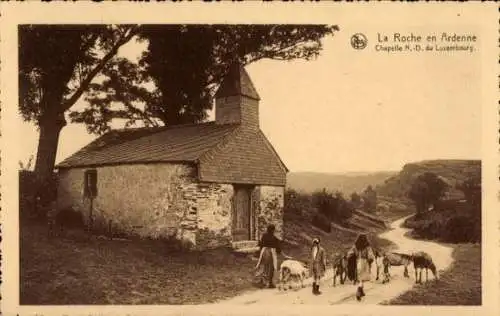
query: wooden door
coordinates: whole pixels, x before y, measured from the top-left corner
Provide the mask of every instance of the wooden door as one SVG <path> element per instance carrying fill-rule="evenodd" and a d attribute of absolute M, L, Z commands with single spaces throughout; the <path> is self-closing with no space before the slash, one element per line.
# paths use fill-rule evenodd
<path fill-rule="evenodd" d="M 232 229 L 233 237 L 233 241 L 251 240 L 251 213 L 252 215 L 251 206 L 251 189 L 247 187 L 243 187 L 235 186 L 233 205 L 233 225 Z"/>

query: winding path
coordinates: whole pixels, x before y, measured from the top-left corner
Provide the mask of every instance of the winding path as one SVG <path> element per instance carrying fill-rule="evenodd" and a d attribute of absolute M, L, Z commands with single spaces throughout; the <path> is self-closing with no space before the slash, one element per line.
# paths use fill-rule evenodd
<path fill-rule="evenodd" d="M 355 301 L 355 293 L 356 287 L 350 282 L 346 280 L 346 284 L 333 287 L 332 282 L 332 269 L 328 270 L 324 279 L 322 280 L 320 289 L 323 295 L 316 296 L 311 293 L 310 279 L 305 282 L 308 286 L 304 289 L 283 291 L 268 289 L 258 290 L 243 294 L 239 296 L 216 303 L 217 304 L 281 304 L 319 304 L 323 305 L 346 304 L 377 304 L 396 297 L 412 288 L 415 281 L 413 268 L 410 266 L 409 270 L 410 274 L 410 278 L 403 278 L 403 267 L 391 267 L 391 274 L 392 277 L 390 282 L 382 285 L 381 281 L 374 281 L 375 277 L 372 278 L 373 282 L 369 282 L 365 284 L 365 289 L 366 295 L 361 302 Z M 417 240 L 410 238 L 404 235 L 410 230 L 401 227 L 404 221 L 407 217 L 395 221 L 391 225 L 391 230 L 380 234 L 380 237 L 394 242 L 397 246 L 397 252 L 410 253 L 416 251 L 425 251 L 431 255 L 437 267 L 440 272 L 447 269 L 452 264 L 452 249 L 434 242 Z M 432 281 L 432 273 L 428 276 Z M 425 273 L 423 273 L 423 280 L 425 280 Z"/>

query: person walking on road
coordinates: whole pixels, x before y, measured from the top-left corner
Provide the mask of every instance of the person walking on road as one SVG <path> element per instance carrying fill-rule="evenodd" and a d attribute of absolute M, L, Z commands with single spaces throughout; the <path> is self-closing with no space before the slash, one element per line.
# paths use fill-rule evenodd
<path fill-rule="evenodd" d="M 312 293 L 316 295 L 320 295 L 322 293 L 319 289 L 321 279 L 324 275 L 326 270 L 326 257 L 324 248 L 320 244 L 320 238 L 314 238 L 312 248 L 311 247 L 310 269 L 313 279 L 313 284 Z"/>
<path fill-rule="evenodd" d="M 364 283 L 371 280 L 370 262 L 372 262 L 376 259 L 372 248 L 366 234 L 359 234 L 353 246 L 348 253 L 354 254 L 357 260 L 356 267 L 356 277 L 357 285 L 356 298 L 359 302 L 365 295 L 364 288 Z"/>

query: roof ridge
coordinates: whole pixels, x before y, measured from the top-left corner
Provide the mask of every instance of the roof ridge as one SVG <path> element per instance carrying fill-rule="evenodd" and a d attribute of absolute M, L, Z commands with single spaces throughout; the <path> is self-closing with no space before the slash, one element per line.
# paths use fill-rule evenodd
<path fill-rule="evenodd" d="M 268 139 L 261 129 L 259 129 L 259 134 L 264 141 L 265 144 L 271 151 L 278 160 L 279 161 L 281 166 L 285 171 L 285 172 L 289 172 L 289 170 L 288 168 L 279 155 L 274 147 Z"/>
<path fill-rule="evenodd" d="M 151 127 L 145 127 L 125 128 L 114 129 L 107 133 L 110 133 L 116 131 L 121 132 L 125 131 L 140 130 L 153 130 L 158 129 L 160 130 L 186 127 L 193 126 L 203 125 L 207 125 L 215 123 L 215 121 L 208 121 L 206 122 L 194 123 L 190 123 L 171 125 L 167 125 Z"/>

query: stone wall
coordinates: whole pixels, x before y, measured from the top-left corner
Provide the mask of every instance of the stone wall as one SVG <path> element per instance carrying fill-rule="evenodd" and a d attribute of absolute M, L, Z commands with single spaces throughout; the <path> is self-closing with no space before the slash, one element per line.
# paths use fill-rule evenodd
<path fill-rule="evenodd" d="M 284 187 L 278 186 L 259 186 L 259 199 L 260 197 L 259 209 L 257 215 L 257 222 L 258 238 L 267 230 L 267 225 L 272 224 L 276 225 L 276 236 L 279 238 L 283 238 L 283 228 L 284 194 Z"/>
<path fill-rule="evenodd" d="M 198 215 L 196 242 L 196 248 L 201 249 L 213 248 L 221 246 L 226 246 L 230 245 L 231 239 L 231 199 L 233 195 L 233 185 L 213 183 L 193 183 L 190 187 L 185 190 L 184 197 L 188 202 L 191 210 L 196 210 Z"/>
<path fill-rule="evenodd" d="M 195 168 L 189 165 L 173 164 L 147 164 L 139 165 L 106 166 L 97 168 L 97 188 L 98 196 L 94 199 L 92 212 L 96 228 L 106 229 L 110 223 L 114 231 L 151 238 L 174 238 L 183 241 L 186 245 L 199 247 L 203 244 L 210 247 L 228 243 L 230 236 L 230 198 L 232 194 L 232 187 L 228 185 L 213 184 L 207 185 L 195 183 Z M 84 174 L 86 169 L 79 168 L 60 171 L 58 206 L 62 208 L 70 207 L 83 213 L 85 222 L 89 222 L 90 210 L 90 199 L 83 197 Z M 207 236 L 217 236 L 217 241 L 207 241 Z"/>
<path fill-rule="evenodd" d="M 232 199 L 234 190 L 232 184 L 206 183 L 197 183 L 196 178 L 196 170 L 194 166 L 177 164 L 146 164 L 140 165 L 105 166 L 97 168 L 97 196 L 93 202 L 92 214 L 96 228 L 107 229 L 110 224 L 113 231 L 142 237 L 157 238 L 175 238 L 184 242 L 186 246 L 203 249 L 230 245 L 232 238 L 231 224 Z M 268 224 L 273 223 L 276 227 L 276 236 L 283 238 L 283 219 L 284 187 L 276 186 L 256 186 L 252 194 L 253 206 L 256 218 L 255 240 L 265 231 Z M 77 167 L 76 169 L 60 170 L 59 175 L 58 206 L 62 209 L 70 207 L 84 214 L 84 220 L 88 222 L 90 214 L 90 199 L 83 197 L 84 176 L 86 169 Z"/>

